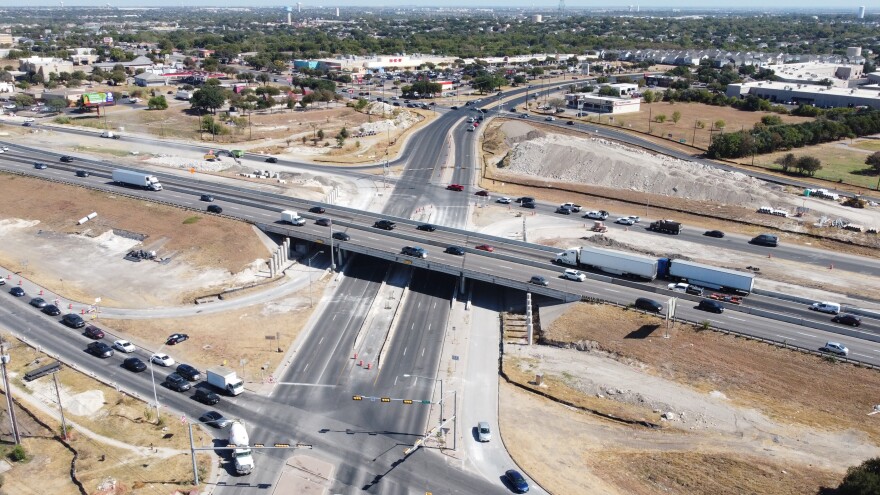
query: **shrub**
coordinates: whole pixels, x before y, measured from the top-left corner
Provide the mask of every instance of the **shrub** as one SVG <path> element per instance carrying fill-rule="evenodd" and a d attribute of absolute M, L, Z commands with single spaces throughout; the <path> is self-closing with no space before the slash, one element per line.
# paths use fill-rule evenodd
<path fill-rule="evenodd" d="M 14 446 L 8 456 L 12 461 L 16 462 L 20 462 L 26 460 L 26 453 L 23 446 L 20 444 Z"/>

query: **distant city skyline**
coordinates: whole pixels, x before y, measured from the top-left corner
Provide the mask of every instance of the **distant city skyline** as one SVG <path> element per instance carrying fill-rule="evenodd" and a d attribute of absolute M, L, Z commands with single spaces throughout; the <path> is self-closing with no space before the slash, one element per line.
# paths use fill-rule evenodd
<path fill-rule="evenodd" d="M 672 9 L 676 8 L 716 10 L 755 10 L 778 11 L 788 10 L 802 12 L 806 10 L 829 12 L 851 12 L 856 15 L 860 6 L 866 5 L 866 15 L 869 16 L 880 7 L 872 8 L 869 2 L 858 2 L 851 5 L 836 5 L 829 7 L 828 1 L 810 0 L 778 0 L 769 6 L 767 0 L 738 0 L 736 4 L 722 7 L 703 0 L 653 0 L 614 2 L 603 0 L 565 0 L 566 9 L 606 9 L 627 10 L 630 5 L 646 9 Z M 473 3 L 456 0 L 440 2 L 433 0 L 330 0 L 325 2 L 302 2 L 303 10 L 318 8 L 350 7 L 367 8 L 416 7 L 437 7 L 439 2 L 444 8 L 518 8 L 540 10 L 556 10 L 559 0 L 479 0 Z M 148 0 L 64 0 L 64 7 L 102 7 L 108 3 L 114 7 L 130 8 L 135 7 L 247 7 L 263 8 L 295 6 L 297 1 L 286 2 L 275 0 Z M 28 3 L 27 7 L 58 7 L 61 0 L 37 0 Z M 0 0 L 0 7 L 23 7 L 21 0 Z"/>

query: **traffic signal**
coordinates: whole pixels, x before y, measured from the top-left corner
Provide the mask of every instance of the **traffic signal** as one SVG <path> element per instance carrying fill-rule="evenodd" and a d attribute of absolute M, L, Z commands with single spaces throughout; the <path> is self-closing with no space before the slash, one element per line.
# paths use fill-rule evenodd
<path fill-rule="evenodd" d="M 413 404 L 413 400 L 408 399 L 404 399 L 402 402 L 409 405 Z"/>
<path fill-rule="evenodd" d="M 381 398 L 381 402 L 391 402 L 391 398 L 383 397 Z"/>
<path fill-rule="evenodd" d="M 290 444 L 283 443 L 277 443 L 273 445 L 278 448 L 289 448 L 290 446 Z"/>
<path fill-rule="evenodd" d="M 261 443 L 256 443 L 252 445 L 254 446 L 252 447 L 257 448 L 263 448 L 265 445 Z"/>
<path fill-rule="evenodd" d="M 363 399 L 363 397 L 359 395 L 355 395 L 354 397 L 353 395 L 353 400 L 358 401 Z"/>

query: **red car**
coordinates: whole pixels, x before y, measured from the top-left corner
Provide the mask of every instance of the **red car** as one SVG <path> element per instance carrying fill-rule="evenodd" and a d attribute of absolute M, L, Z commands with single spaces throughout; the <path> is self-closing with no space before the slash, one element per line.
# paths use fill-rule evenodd
<path fill-rule="evenodd" d="M 489 252 L 493 252 L 494 250 L 495 249 L 491 246 L 487 245 L 483 244 L 485 245 L 479 245 L 474 248 L 478 250 L 483 250 Z"/>
<path fill-rule="evenodd" d="M 485 190 L 482 190 L 477 192 L 476 191 L 475 195 L 480 196 L 489 196 L 489 192 Z"/>
<path fill-rule="evenodd" d="M 446 187 L 447 190 L 458 191 L 463 191 L 465 187 L 459 184 L 451 184 Z"/>

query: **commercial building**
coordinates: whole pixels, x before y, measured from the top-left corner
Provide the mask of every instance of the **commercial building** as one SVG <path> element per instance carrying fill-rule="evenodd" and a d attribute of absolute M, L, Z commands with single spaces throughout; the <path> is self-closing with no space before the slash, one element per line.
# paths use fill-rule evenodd
<path fill-rule="evenodd" d="M 855 59 L 859 62 L 852 64 L 816 63 L 795 63 L 768 65 L 767 68 L 773 70 L 779 81 L 787 83 L 814 85 L 823 80 L 830 80 L 834 86 L 842 88 L 852 87 L 858 84 L 863 77 L 863 67 L 864 59 L 861 55 L 861 49 L 857 47 L 849 47 L 846 55 L 851 59 Z"/>
<path fill-rule="evenodd" d="M 41 73 L 47 79 L 51 73 L 58 74 L 62 72 L 72 73 L 75 69 L 72 61 L 57 58 L 33 56 L 25 59 L 19 59 L 19 70 L 26 73 Z"/>
<path fill-rule="evenodd" d="M 726 93 L 727 97 L 738 97 L 743 98 L 750 94 L 777 103 L 803 104 L 821 107 L 849 107 L 866 106 L 880 110 L 880 91 L 865 89 L 830 87 L 780 82 L 758 81 L 746 83 L 732 84 L 728 85 Z"/>
<path fill-rule="evenodd" d="M 595 93 L 570 93 L 565 96 L 567 107 L 575 109 L 585 112 L 611 114 L 615 115 L 620 114 L 639 112 L 640 108 L 640 97 L 633 97 L 629 96 L 622 97 L 602 96 Z"/>

